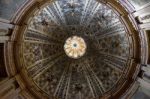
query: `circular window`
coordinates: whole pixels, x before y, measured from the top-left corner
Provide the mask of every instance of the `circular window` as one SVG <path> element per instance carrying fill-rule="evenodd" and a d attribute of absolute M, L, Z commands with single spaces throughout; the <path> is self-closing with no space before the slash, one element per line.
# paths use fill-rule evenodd
<path fill-rule="evenodd" d="M 86 50 L 86 44 L 84 40 L 83 39 L 83 38 L 76 36 L 72 36 L 74 37 L 69 37 L 66 41 L 64 45 L 64 48 L 66 55 L 72 58 L 76 59 L 81 57 L 85 54 Z"/>

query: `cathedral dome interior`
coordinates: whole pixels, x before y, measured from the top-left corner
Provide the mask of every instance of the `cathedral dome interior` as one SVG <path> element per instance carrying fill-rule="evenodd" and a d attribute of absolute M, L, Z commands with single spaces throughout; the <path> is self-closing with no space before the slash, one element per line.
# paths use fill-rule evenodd
<path fill-rule="evenodd" d="M 150 0 L 69 0 L 1 0 L 0 3 L 0 74 L 0 87 L 3 91 L 0 91 L 0 99 L 150 99 L 150 54 L 150 11 Z"/>
<path fill-rule="evenodd" d="M 29 23 L 28 27 L 23 36 L 22 51 L 22 57 L 23 63 L 29 75 L 37 85 L 40 88 L 49 95 L 51 95 L 61 99 L 65 99 L 66 97 L 69 99 L 79 99 L 83 97 L 86 99 L 94 99 L 99 97 L 113 88 L 113 87 L 118 86 L 119 81 L 124 81 L 121 78 L 126 76 L 126 71 L 129 67 L 128 64 L 128 60 L 130 55 L 129 48 L 130 48 L 127 31 L 126 32 L 124 23 L 120 20 L 116 13 L 109 7 L 94 0 L 86 4 L 87 0 L 70 0 L 72 1 L 64 0 L 60 0 L 52 3 L 43 8 L 33 17 Z M 86 9 L 84 8 L 90 6 Z M 105 9 L 106 11 L 101 10 Z M 119 28 L 118 30 L 115 28 Z"/>

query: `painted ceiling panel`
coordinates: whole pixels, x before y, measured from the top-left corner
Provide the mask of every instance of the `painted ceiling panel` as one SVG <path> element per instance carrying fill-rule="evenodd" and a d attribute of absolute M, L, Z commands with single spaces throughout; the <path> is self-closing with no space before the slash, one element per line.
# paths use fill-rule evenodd
<path fill-rule="evenodd" d="M 26 70 L 35 83 L 40 89 L 51 97 L 55 97 L 59 99 L 97 99 L 102 96 L 106 93 L 113 88 L 117 86 L 117 82 L 121 79 L 123 71 L 128 68 L 127 63 L 130 55 L 129 51 L 130 47 L 127 34 L 125 30 L 125 26 L 120 20 L 116 13 L 112 9 L 105 5 L 94 0 L 57 0 L 50 4 L 41 10 L 31 21 L 29 27 L 27 31 L 24 35 L 24 42 L 22 46 L 24 52 L 22 54 L 24 57 L 25 66 Z M 71 49 L 78 49 L 78 46 L 83 44 L 78 44 L 78 39 L 73 39 L 72 43 L 68 38 L 75 38 L 73 37 L 81 38 L 85 42 L 84 45 L 86 46 L 85 53 L 81 57 L 75 58 L 70 57 L 68 54 L 74 55 L 74 51 L 72 50 L 66 54 L 65 52 L 67 48 Z M 65 46 L 67 41 L 70 45 L 66 48 Z M 80 55 L 83 45 L 78 52 Z"/>

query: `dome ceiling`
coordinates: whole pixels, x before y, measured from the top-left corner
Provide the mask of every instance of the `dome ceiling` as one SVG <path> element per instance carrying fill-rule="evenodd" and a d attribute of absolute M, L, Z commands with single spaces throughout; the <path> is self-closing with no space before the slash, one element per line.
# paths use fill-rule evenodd
<path fill-rule="evenodd" d="M 124 75 L 128 67 L 127 63 L 130 55 L 130 49 L 128 37 L 128 34 L 126 33 L 124 24 L 122 23 L 117 15 L 112 9 L 105 5 L 100 3 L 95 0 L 58 0 L 45 7 L 34 16 L 28 26 L 28 28 L 24 34 L 23 41 L 21 45 L 24 65 L 28 74 L 39 88 L 49 95 L 50 98 L 54 97 L 60 99 L 94 99 L 102 96 L 113 88 L 117 87 L 118 83 Z M 86 45 L 86 49 L 84 54 L 79 58 L 75 59 L 68 56 L 65 51 L 64 46 L 67 39 L 74 36 L 81 37 Z"/>

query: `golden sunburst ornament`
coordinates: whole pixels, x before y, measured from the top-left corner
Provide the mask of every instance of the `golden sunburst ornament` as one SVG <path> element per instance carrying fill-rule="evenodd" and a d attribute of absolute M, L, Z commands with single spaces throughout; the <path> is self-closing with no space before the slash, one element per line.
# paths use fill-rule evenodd
<path fill-rule="evenodd" d="M 85 54 L 87 46 L 86 48 L 86 44 L 84 40 L 83 39 L 83 38 L 76 36 L 72 36 L 74 37 L 69 37 L 66 41 L 64 45 L 64 48 L 66 55 L 72 58 L 77 59 L 81 57 Z"/>

